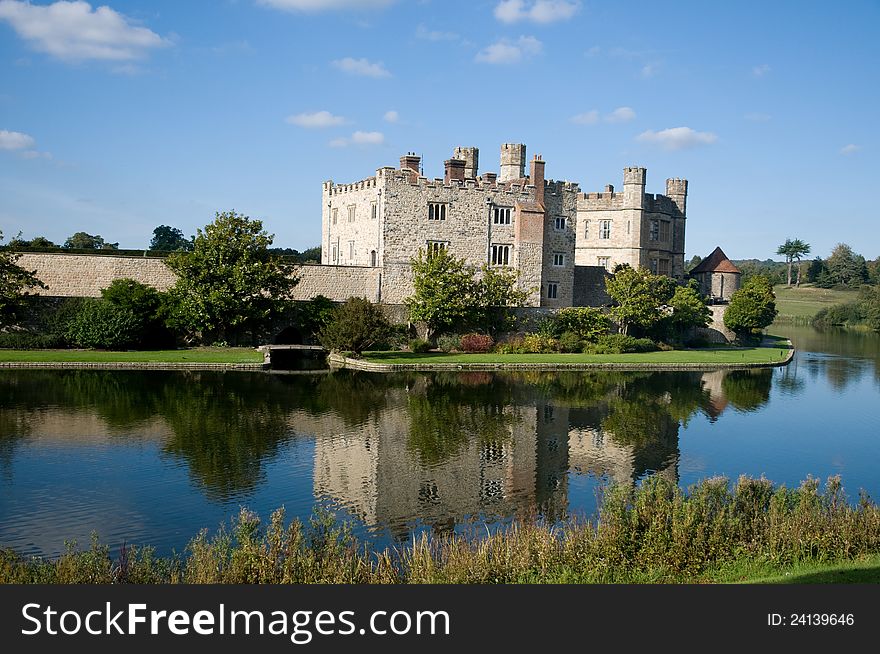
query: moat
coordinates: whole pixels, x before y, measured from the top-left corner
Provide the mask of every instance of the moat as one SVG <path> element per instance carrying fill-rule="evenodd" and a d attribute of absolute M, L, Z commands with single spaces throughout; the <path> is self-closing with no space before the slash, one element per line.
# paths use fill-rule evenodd
<path fill-rule="evenodd" d="M 809 328 L 775 327 L 772 332 L 792 338 L 798 353 L 788 367 L 748 371 L 689 372 L 441 373 L 384 374 L 314 371 L 310 373 L 0 370 L 0 545 L 28 554 L 57 555 L 70 538 L 85 546 L 92 531 L 114 548 L 124 542 L 155 545 L 161 555 L 181 549 L 203 527 L 214 529 L 245 506 L 265 516 L 282 505 L 290 516 L 309 517 L 319 505 L 353 521 L 356 533 L 382 545 L 407 537 L 414 531 L 489 530 L 517 516 L 550 520 L 593 513 L 600 488 L 609 482 L 631 484 L 658 473 L 685 486 L 709 476 L 750 474 L 793 486 L 806 477 L 840 474 L 853 501 L 861 489 L 880 499 L 876 465 L 880 458 L 880 335 L 851 332 L 816 332 Z"/>

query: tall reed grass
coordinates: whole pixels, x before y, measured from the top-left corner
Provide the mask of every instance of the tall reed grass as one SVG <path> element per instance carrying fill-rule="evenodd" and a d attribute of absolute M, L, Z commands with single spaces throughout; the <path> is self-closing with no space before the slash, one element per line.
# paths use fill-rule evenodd
<path fill-rule="evenodd" d="M 731 565 L 760 562 L 778 565 L 835 562 L 880 552 L 880 509 L 864 495 L 855 503 L 847 502 L 839 477 L 831 477 L 823 487 L 812 477 L 793 490 L 766 480 L 742 477 L 732 486 L 727 478 L 707 479 L 683 491 L 676 485 L 657 476 L 635 488 L 613 487 L 604 490 L 597 516 L 591 520 L 573 520 L 547 527 L 538 521 L 518 522 L 503 530 L 477 538 L 464 536 L 418 537 L 403 546 L 374 551 L 354 537 L 348 525 L 336 523 L 331 515 L 317 515 L 307 522 L 287 521 L 283 510 L 276 511 L 264 525 L 255 514 L 243 509 L 230 527 L 198 534 L 179 557 L 157 557 L 150 548 L 124 548 L 116 555 L 95 539 L 85 551 L 72 547 L 57 559 L 24 558 L 9 550 L 0 552 L 0 583 L 104 584 L 115 583 L 247 583 L 296 584 L 329 583 L 446 583 L 450 584 L 683 582 L 712 580 L 713 572 Z"/>

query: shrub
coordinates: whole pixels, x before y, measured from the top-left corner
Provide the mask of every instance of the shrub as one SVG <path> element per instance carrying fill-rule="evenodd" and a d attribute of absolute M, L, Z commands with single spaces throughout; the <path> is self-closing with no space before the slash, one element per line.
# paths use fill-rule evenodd
<path fill-rule="evenodd" d="M 448 335 L 443 335 L 439 337 L 437 343 L 440 350 L 447 353 L 461 349 L 461 339 L 460 335 L 450 334 Z"/>
<path fill-rule="evenodd" d="M 552 315 L 547 315 L 542 317 L 537 321 L 536 330 L 536 334 L 546 338 L 557 338 L 562 331 L 556 316 Z"/>
<path fill-rule="evenodd" d="M 615 354 L 645 352 L 655 351 L 658 347 L 654 342 L 646 338 L 635 338 L 631 336 L 622 334 L 611 334 L 600 337 L 595 345 L 587 345 L 584 351 L 589 353 L 602 354 Z"/>
<path fill-rule="evenodd" d="M 567 331 L 562 333 L 559 339 L 559 346 L 562 352 L 570 353 L 573 352 L 580 352 L 583 346 L 583 342 L 579 335 L 572 331 Z"/>
<path fill-rule="evenodd" d="M 174 344 L 174 335 L 164 324 L 162 314 L 167 310 L 165 294 L 150 286 L 129 278 L 122 278 L 113 280 L 109 287 L 101 290 L 102 299 L 119 308 L 130 311 L 139 322 L 139 328 L 134 340 L 130 345 L 151 348 L 166 347 Z"/>
<path fill-rule="evenodd" d="M 0 333 L 0 348 L 15 349 L 22 350 L 63 348 L 66 344 L 63 337 L 53 334 L 37 334 L 25 331 L 7 332 Z"/>
<path fill-rule="evenodd" d="M 383 337 L 370 346 L 378 350 L 402 350 L 409 347 L 410 331 L 408 325 L 389 325 L 387 330 Z"/>
<path fill-rule="evenodd" d="M 68 324 L 65 336 L 66 340 L 76 347 L 115 350 L 125 349 L 136 345 L 141 334 L 142 324 L 138 317 L 130 310 L 102 300 L 95 300 L 83 304 L 80 310 Z"/>
<path fill-rule="evenodd" d="M 461 335 L 460 344 L 461 348 L 464 352 L 473 353 L 483 353 L 491 351 L 494 344 L 493 339 L 487 335 L 475 333 Z"/>
<path fill-rule="evenodd" d="M 426 353 L 431 349 L 431 345 L 427 341 L 417 338 L 409 340 L 409 349 L 414 353 Z"/>
<path fill-rule="evenodd" d="M 600 309 L 591 307 L 569 307 L 560 310 L 557 314 L 556 321 L 562 333 L 571 332 L 581 339 L 596 342 L 600 336 L 610 333 L 611 325 L 611 318 Z"/>
<path fill-rule="evenodd" d="M 750 333 L 758 333 L 773 322 L 777 314 L 775 302 L 775 295 L 769 281 L 765 277 L 755 276 L 749 280 L 738 290 L 734 292 L 724 316 L 724 324 L 741 338 Z"/>
<path fill-rule="evenodd" d="M 559 351 L 559 342 L 554 338 L 539 334 L 528 334 L 523 338 L 520 353 L 553 353 Z"/>
<path fill-rule="evenodd" d="M 502 342 L 498 343 L 494 349 L 494 351 L 500 354 L 514 354 L 523 352 L 523 341 L 522 337 L 512 337 Z"/>
<path fill-rule="evenodd" d="M 352 297 L 334 311 L 333 319 L 319 331 L 319 339 L 322 345 L 330 351 L 351 351 L 358 355 L 387 337 L 390 326 L 380 307 L 363 298 Z"/>

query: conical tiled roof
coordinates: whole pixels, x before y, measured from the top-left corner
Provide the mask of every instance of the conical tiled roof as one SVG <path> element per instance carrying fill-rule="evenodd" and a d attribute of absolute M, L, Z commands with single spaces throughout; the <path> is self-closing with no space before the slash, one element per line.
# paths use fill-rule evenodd
<path fill-rule="evenodd" d="M 714 251 L 691 271 L 691 274 L 713 272 L 717 272 L 741 274 L 741 272 L 728 258 L 720 247 L 716 247 Z"/>

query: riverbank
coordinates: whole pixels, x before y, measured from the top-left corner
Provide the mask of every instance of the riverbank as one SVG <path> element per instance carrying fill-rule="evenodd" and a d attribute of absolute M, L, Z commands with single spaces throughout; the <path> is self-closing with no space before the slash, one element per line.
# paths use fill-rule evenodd
<path fill-rule="evenodd" d="M 232 524 L 210 536 L 205 531 L 194 538 L 180 556 L 157 558 L 149 548 L 126 548 L 118 554 L 94 541 L 88 550 L 71 549 L 56 560 L 21 557 L 7 550 L 0 553 L 0 583 L 133 583 L 140 584 L 163 583 L 434 583 L 457 584 L 516 583 L 681 583 L 875 582 L 880 581 L 880 510 L 873 502 L 847 503 L 838 478 L 830 478 L 822 490 L 817 480 L 809 480 L 794 490 L 775 486 L 766 479 L 740 478 L 733 487 L 723 478 L 704 480 L 685 493 L 672 482 L 653 476 L 636 489 L 617 487 L 605 489 L 598 520 L 545 525 L 540 519 L 523 520 L 489 534 L 482 528 L 431 538 L 423 536 L 377 552 L 352 536 L 348 528 L 325 513 L 305 525 L 298 521 L 288 524 L 281 509 L 265 525 L 244 509 Z"/>
<path fill-rule="evenodd" d="M 174 369 L 201 368 L 243 369 L 259 370 L 264 368 L 264 354 L 252 348 L 221 348 L 205 347 L 173 350 L 139 351 L 61 350 L 0 350 L 0 368 L 151 368 Z"/>
<path fill-rule="evenodd" d="M 805 285 L 798 287 L 789 287 L 785 285 L 776 285 L 774 289 L 778 314 L 775 320 L 776 323 L 795 324 L 810 324 L 812 320 L 820 310 L 836 305 L 854 301 L 858 298 L 859 290 L 843 289 L 828 289 Z"/>
<path fill-rule="evenodd" d="M 377 372 L 390 372 L 410 370 L 487 370 L 510 369 L 573 370 L 603 369 L 640 370 L 694 370 L 740 369 L 786 365 L 793 356 L 794 350 L 789 340 L 769 337 L 762 346 L 746 348 L 731 347 L 662 351 L 625 354 L 583 354 L 579 353 L 509 354 L 494 353 L 476 354 L 434 352 L 416 353 L 398 351 L 380 352 L 365 352 L 360 359 L 332 353 L 328 359 L 330 366 Z"/>

